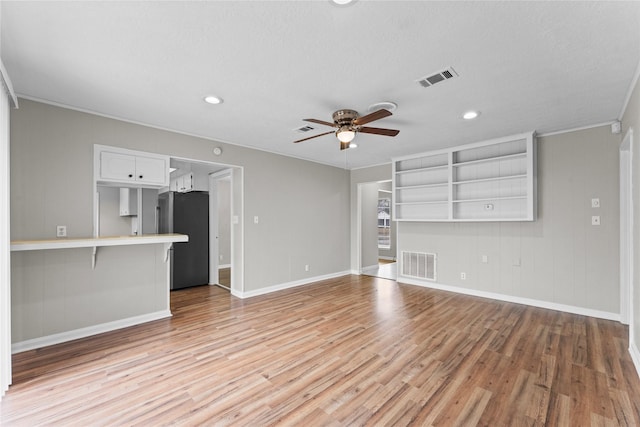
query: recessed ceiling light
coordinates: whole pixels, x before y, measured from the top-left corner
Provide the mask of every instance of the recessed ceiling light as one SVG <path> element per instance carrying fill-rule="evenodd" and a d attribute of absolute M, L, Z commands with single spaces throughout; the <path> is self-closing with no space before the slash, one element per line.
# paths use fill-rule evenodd
<path fill-rule="evenodd" d="M 463 114 L 463 118 L 466 120 L 470 120 L 474 119 L 478 117 L 480 113 L 477 111 L 468 111 Z"/>
<path fill-rule="evenodd" d="M 355 0 L 331 0 L 332 3 L 339 6 L 346 6 L 355 2 Z"/>
<path fill-rule="evenodd" d="M 223 99 L 219 97 L 211 95 L 204 97 L 204 101 L 210 104 L 219 104 L 223 103 Z"/>

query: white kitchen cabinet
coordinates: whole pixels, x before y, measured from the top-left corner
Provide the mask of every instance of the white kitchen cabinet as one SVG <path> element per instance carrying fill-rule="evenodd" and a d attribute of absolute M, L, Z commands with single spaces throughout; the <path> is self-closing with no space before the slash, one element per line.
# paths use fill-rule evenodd
<path fill-rule="evenodd" d="M 394 219 L 400 221 L 533 221 L 536 217 L 536 184 L 535 139 L 533 132 L 518 135 L 394 159 L 393 164 L 393 179 Z"/>
<path fill-rule="evenodd" d="M 155 154 L 140 152 L 112 147 L 94 145 L 94 164 L 96 177 L 96 181 L 102 184 L 127 184 L 127 186 L 134 186 L 158 188 L 169 186 L 169 157 Z"/>
<path fill-rule="evenodd" d="M 190 172 L 177 177 L 171 178 L 170 190 L 172 191 L 179 192 L 183 193 L 193 191 L 195 182 L 193 172 Z"/>
<path fill-rule="evenodd" d="M 137 189 L 127 188 L 120 188 L 120 193 L 119 216 L 136 216 L 138 213 L 138 204 Z"/>

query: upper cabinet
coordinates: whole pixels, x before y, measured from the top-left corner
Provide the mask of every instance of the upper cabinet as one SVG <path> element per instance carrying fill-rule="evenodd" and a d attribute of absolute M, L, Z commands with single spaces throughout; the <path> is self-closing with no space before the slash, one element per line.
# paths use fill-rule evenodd
<path fill-rule="evenodd" d="M 393 159 L 393 179 L 394 219 L 401 221 L 534 221 L 536 217 L 536 162 L 534 133 L 529 133 Z"/>
<path fill-rule="evenodd" d="M 169 186 L 169 157 L 161 155 L 99 145 L 94 145 L 94 172 L 96 181 L 101 184 L 114 185 L 122 185 L 138 187 L 160 188 Z"/>

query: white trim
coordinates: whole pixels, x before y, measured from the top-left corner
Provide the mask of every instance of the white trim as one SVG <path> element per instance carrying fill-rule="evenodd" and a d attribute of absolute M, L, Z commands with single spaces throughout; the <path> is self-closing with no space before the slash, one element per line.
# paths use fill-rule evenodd
<path fill-rule="evenodd" d="M 12 83 L 10 79 L 7 71 L 3 63 L 0 58 L 0 77 L 8 95 L 12 107 L 18 109 L 18 100 L 15 92 L 14 91 Z"/>
<path fill-rule="evenodd" d="M 599 318 L 619 321 L 621 316 L 617 313 L 608 312 L 586 308 L 532 299 L 489 292 L 441 284 L 434 282 L 427 282 L 399 276 L 396 282 L 412 285 L 435 289 L 467 295 L 526 305 L 536 307 Z"/>
<path fill-rule="evenodd" d="M 370 271 L 374 271 L 378 269 L 379 268 L 379 264 L 374 264 L 376 265 L 373 265 L 361 268 L 363 273 Z"/>
<path fill-rule="evenodd" d="M 396 257 L 388 256 L 383 256 L 379 255 L 378 258 L 379 259 L 392 261 L 396 261 Z"/>
<path fill-rule="evenodd" d="M 266 149 L 253 146 L 244 145 L 226 140 L 183 131 L 129 119 L 117 116 L 68 105 L 19 93 L 17 97 L 27 100 L 83 113 L 94 115 L 127 123 L 129 123 L 182 135 L 199 138 L 220 143 L 263 152 L 271 154 L 276 154 L 281 156 L 303 160 L 332 167 L 339 169 L 344 169 L 334 164 L 322 162 L 315 159 L 281 153 L 270 149 Z"/>
<path fill-rule="evenodd" d="M 152 321 L 168 318 L 172 316 L 170 310 L 163 310 L 155 312 L 114 321 L 50 335 L 18 342 L 12 345 L 12 352 L 13 354 L 78 339 L 140 324 Z"/>
<path fill-rule="evenodd" d="M 300 286 L 302 286 L 320 281 L 336 278 L 351 274 L 351 271 L 343 271 L 325 275 L 312 277 L 294 281 L 279 284 L 267 287 L 249 291 L 237 291 L 233 289 L 231 291 L 232 295 L 243 299 L 271 293 Z"/>
<path fill-rule="evenodd" d="M 629 351 L 631 358 L 636 370 L 636 372 L 640 378 L 640 352 L 635 344 L 635 343 L 630 342 Z"/>
<path fill-rule="evenodd" d="M 614 120 L 606 122 L 579 127 L 555 131 L 544 133 L 540 133 L 536 134 L 537 138 L 552 136 L 562 134 L 591 129 L 604 126 L 609 126 L 617 121 Z"/>
<path fill-rule="evenodd" d="M 220 265 L 219 263 L 218 268 L 218 270 L 227 268 L 231 268 L 231 264 L 222 264 Z"/>
<path fill-rule="evenodd" d="M 11 334 L 11 263 L 10 240 L 10 121 L 10 104 L 9 95 L 3 92 L 0 95 L 0 169 L 3 175 L 0 184 L 0 318 L 0 400 L 5 393 L 12 381 Z"/>
<path fill-rule="evenodd" d="M 634 246 L 633 219 L 633 129 L 629 129 L 621 142 L 619 151 L 620 189 L 620 281 L 619 289 L 620 297 L 620 312 L 621 322 L 625 324 L 629 324 L 632 317 L 632 302 Z M 634 328 L 630 327 L 630 334 Z"/>
<path fill-rule="evenodd" d="M 362 270 L 362 229 L 362 186 L 367 183 L 357 183 L 356 186 L 356 266 L 356 270 L 359 275 Z"/>
<path fill-rule="evenodd" d="M 628 89 L 623 106 L 618 116 L 618 120 L 621 121 L 628 106 L 628 104 L 632 96 L 634 90 L 637 84 L 640 77 L 640 61 L 639 61 L 633 78 Z"/>

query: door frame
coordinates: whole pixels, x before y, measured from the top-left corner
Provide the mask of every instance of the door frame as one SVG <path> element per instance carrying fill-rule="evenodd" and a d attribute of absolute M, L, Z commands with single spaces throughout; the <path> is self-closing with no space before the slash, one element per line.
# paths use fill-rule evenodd
<path fill-rule="evenodd" d="M 357 183 L 356 200 L 356 267 L 358 275 L 363 273 L 362 258 L 362 214 L 363 210 L 362 205 L 362 189 L 364 185 L 372 184 L 374 183 L 379 184 L 393 181 L 390 179 L 384 179 L 373 181 Z M 398 233 L 396 227 L 395 240 L 395 253 L 396 263 L 398 260 L 397 251 L 398 246 L 397 245 Z M 392 202 L 392 210 L 393 208 L 393 200 Z"/>
<path fill-rule="evenodd" d="M 619 159 L 620 165 L 620 319 L 621 323 L 630 325 L 630 332 L 632 337 L 633 323 L 632 318 L 633 308 L 633 278 L 634 274 L 633 267 L 634 252 L 633 235 L 633 194 L 632 190 L 633 170 L 632 166 L 633 162 L 633 130 L 629 129 L 625 135 L 620 146 L 620 155 Z"/>
<path fill-rule="evenodd" d="M 230 182 L 230 218 L 228 218 L 230 224 L 232 223 L 233 207 L 232 198 L 233 200 L 233 176 L 231 168 L 209 174 L 209 208 L 210 214 L 209 218 L 210 238 L 209 240 L 210 264 L 209 285 L 216 285 L 227 288 L 219 283 L 219 224 L 218 183 L 223 180 Z M 230 246 L 231 244 L 230 257 L 231 271 L 233 272 L 234 265 L 233 258 L 233 253 L 234 232 L 233 227 L 230 227 Z M 233 276 L 232 280 L 230 288 L 233 288 Z"/>

